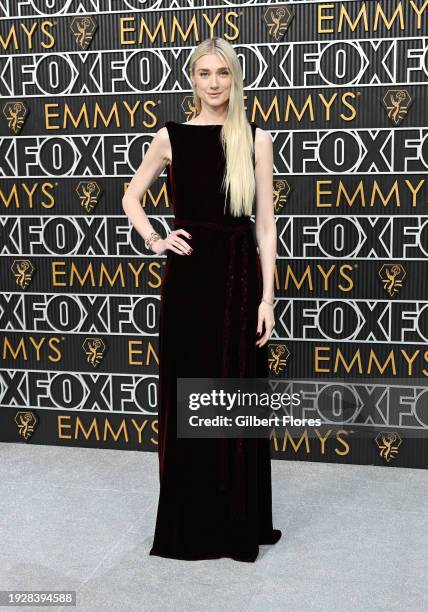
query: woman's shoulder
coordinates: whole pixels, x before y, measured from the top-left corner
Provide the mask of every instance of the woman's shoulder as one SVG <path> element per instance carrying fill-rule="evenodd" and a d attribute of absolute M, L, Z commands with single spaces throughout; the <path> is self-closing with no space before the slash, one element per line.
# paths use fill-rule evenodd
<path fill-rule="evenodd" d="M 256 165 L 260 159 L 271 159 L 273 155 L 273 140 L 271 135 L 269 131 L 263 129 L 257 126 L 255 130 L 254 141 L 254 153 Z"/>
<path fill-rule="evenodd" d="M 172 139 L 170 137 L 170 132 L 165 122 L 163 125 L 160 125 L 154 135 L 151 146 L 155 147 L 159 147 L 163 151 L 170 151 Z"/>
<path fill-rule="evenodd" d="M 166 133 L 168 133 L 172 131 L 178 123 L 175 121 L 169 120 L 165 120 L 161 126 L 160 126 L 158 131 L 164 130 L 163 131 Z"/>
<path fill-rule="evenodd" d="M 263 143 L 267 143 L 272 142 L 272 138 L 270 132 L 267 130 L 261 128 L 254 122 L 250 122 L 254 130 L 255 134 L 255 138 L 257 142 Z"/>
<path fill-rule="evenodd" d="M 155 134 L 155 138 L 162 141 L 168 141 L 169 139 L 169 126 L 166 124 L 170 123 L 168 121 L 157 127 L 158 128 Z"/>

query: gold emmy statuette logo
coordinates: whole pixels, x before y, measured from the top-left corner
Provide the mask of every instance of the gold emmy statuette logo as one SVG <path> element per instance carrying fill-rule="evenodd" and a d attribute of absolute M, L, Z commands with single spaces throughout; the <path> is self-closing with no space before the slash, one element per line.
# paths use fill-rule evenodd
<path fill-rule="evenodd" d="M 28 260 L 14 260 L 11 266 L 12 271 L 15 277 L 16 283 L 19 287 L 24 288 L 28 286 L 32 279 L 35 269 L 31 262 Z"/>
<path fill-rule="evenodd" d="M 407 113 L 410 106 L 413 100 L 409 93 L 406 89 L 398 89 L 396 90 L 388 90 L 382 101 L 387 111 L 388 118 L 391 120 L 394 125 L 399 125 Z"/>
<path fill-rule="evenodd" d="M 269 356 L 268 360 L 269 366 L 270 371 L 277 375 L 281 373 L 285 368 L 287 364 L 287 361 L 290 356 L 290 353 L 285 344 L 268 344 L 268 350 Z"/>
<path fill-rule="evenodd" d="M 274 41 L 280 41 L 284 36 L 294 16 L 294 12 L 290 10 L 287 6 L 276 6 L 274 7 L 270 7 L 264 12 L 263 19 L 268 29 L 268 33 Z"/>
<path fill-rule="evenodd" d="M 19 434 L 23 439 L 28 440 L 33 434 L 38 423 L 38 419 L 35 413 L 31 411 L 18 411 L 15 416 L 14 420 L 18 428 Z"/>
<path fill-rule="evenodd" d="M 403 280 L 406 275 L 406 272 L 401 264 L 384 264 L 379 272 L 385 291 L 387 291 L 389 295 L 393 296 L 396 293 L 401 289 Z"/>
<path fill-rule="evenodd" d="M 80 201 L 82 207 L 89 213 L 93 210 L 100 198 L 101 193 L 101 189 L 97 182 L 93 181 L 80 181 L 76 188 L 76 193 Z"/>
<path fill-rule="evenodd" d="M 182 99 L 181 106 L 184 112 L 186 119 L 186 121 L 188 121 L 196 116 L 196 109 L 193 96 L 186 96 Z"/>
<path fill-rule="evenodd" d="M 375 441 L 379 449 L 379 454 L 388 462 L 392 459 L 398 454 L 398 450 L 402 442 L 401 437 L 395 432 L 379 432 L 375 439 Z"/>
<path fill-rule="evenodd" d="M 21 101 L 10 101 L 5 103 L 3 107 L 3 113 L 8 123 L 8 127 L 17 135 L 21 130 L 29 111 L 25 103 Z"/>
<path fill-rule="evenodd" d="M 284 179 L 274 180 L 273 193 L 274 211 L 279 212 L 283 207 L 287 201 L 291 188 L 287 180 Z"/>
<path fill-rule="evenodd" d="M 104 342 L 101 338 L 86 338 L 83 343 L 82 346 L 87 358 L 87 362 L 91 364 L 93 367 L 97 367 L 100 363 L 104 355 L 107 348 Z"/>
<path fill-rule="evenodd" d="M 91 17 L 86 15 L 86 16 L 75 17 L 71 23 L 70 28 L 74 34 L 76 43 L 80 49 L 85 50 L 88 48 L 92 40 L 97 27 L 95 20 Z"/>

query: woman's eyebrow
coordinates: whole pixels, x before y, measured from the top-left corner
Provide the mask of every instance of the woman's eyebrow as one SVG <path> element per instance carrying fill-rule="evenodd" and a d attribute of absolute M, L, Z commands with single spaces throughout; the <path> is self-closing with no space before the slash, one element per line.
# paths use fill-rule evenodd
<path fill-rule="evenodd" d="M 198 71 L 205 71 L 210 72 L 210 70 L 206 68 L 199 68 Z M 228 69 L 228 67 L 224 67 L 217 69 L 217 71 L 229 70 Z"/>

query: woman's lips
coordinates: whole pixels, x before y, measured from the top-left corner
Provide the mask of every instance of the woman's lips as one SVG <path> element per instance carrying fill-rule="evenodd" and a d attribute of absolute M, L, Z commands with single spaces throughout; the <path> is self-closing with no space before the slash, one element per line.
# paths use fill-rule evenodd
<path fill-rule="evenodd" d="M 209 93 L 209 95 L 215 97 L 221 94 L 219 93 L 221 92 L 216 92 L 218 93 Z"/>

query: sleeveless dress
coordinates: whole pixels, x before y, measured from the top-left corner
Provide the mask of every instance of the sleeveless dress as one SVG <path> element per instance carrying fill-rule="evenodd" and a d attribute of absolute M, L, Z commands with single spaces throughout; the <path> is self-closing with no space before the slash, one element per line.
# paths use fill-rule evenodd
<path fill-rule="evenodd" d="M 214 378 L 268 377 L 267 345 L 256 347 L 258 307 L 263 291 L 261 267 L 250 216 L 233 217 L 229 211 L 229 193 L 226 200 L 221 190 L 225 161 L 220 139 L 221 125 L 188 125 L 167 120 L 166 124 L 172 149 L 172 163 L 167 166 L 167 190 L 174 211 L 173 229 L 184 228 L 193 238 L 181 236 L 195 251 L 190 255 L 181 255 L 168 249 L 160 298 L 158 439 L 160 490 L 153 546 L 148 554 L 177 559 L 194 560 L 229 557 L 239 561 L 255 562 L 261 544 L 274 544 L 281 536 L 281 532 L 272 528 L 272 510 L 270 444 L 268 439 L 205 438 L 201 439 L 177 438 L 177 377 Z M 254 140 L 256 124 L 250 123 Z"/>

